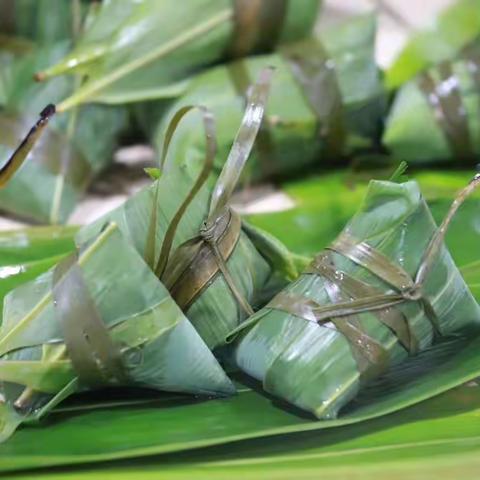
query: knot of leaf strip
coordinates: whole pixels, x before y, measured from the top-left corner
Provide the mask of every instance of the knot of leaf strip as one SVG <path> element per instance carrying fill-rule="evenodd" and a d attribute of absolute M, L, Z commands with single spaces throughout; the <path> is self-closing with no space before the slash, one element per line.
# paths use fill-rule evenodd
<path fill-rule="evenodd" d="M 421 285 L 417 284 L 414 285 L 405 289 L 401 292 L 403 297 L 407 300 L 412 301 L 418 301 L 422 300 L 423 294 Z"/>
<path fill-rule="evenodd" d="M 253 312 L 252 308 L 236 286 L 235 282 L 228 269 L 227 262 L 233 253 L 241 234 L 241 218 L 229 209 L 213 220 L 205 222 L 200 230 L 198 237 L 186 242 L 177 249 L 170 259 L 162 279 L 174 299 L 183 311 L 187 311 L 207 287 L 211 285 L 217 275 L 222 274 L 231 292 L 242 309 L 250 316 Z"/>

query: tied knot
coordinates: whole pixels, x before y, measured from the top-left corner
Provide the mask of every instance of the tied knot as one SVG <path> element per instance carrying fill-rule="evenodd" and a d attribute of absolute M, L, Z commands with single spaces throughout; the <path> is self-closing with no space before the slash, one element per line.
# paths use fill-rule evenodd
<path fill-rule="evenodd" d="M 200 229 L 199 234 L 203 241 L 211 245 L 215 245 L 226 231 L 229 227 L 231 218 L 231 212 L 227 209 L 221 214 L 214 218 L 209 218 L 205 221 Z"/>
<path fill-rule="evenodd" d="M 217 229 L 217 222 L 204 222 L 200 230 L 200 237 L 207 243 L 214 243 L 218 240 Z"/>
<path fill-rule="evenodd" d="M 422 289 L 420 284 L 415 284 L 412 286 L 408 287 L 402 291 L 402 295 L 406 300 L 417 301 L 421 300 L 423 296 Z"/>

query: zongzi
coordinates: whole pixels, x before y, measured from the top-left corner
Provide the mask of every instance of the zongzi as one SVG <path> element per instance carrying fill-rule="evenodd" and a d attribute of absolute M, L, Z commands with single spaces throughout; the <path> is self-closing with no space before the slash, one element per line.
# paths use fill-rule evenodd
<path fill-rule="evenodd" d="M 257 139 L 255 149 L 247 167 L 247 177 L 254 180 L 283 176 L 329 162 L 339 163 L 342 158 L 357 149 L 371 147 L 378 141 L 385 103 L 378 69 L 374 57 L 375 19 L 371 14 L 354 18 L 333 29 L 327 29 L 318 37 L 282 48 L 278 53 L 267 56 L 252 57 L 214 68 L 194 78 L 171 108 L 175 112 L 180 104 L 196 104 L 200 102 L 213 111 L 218 124 L 219 152 L 216 167 L 219 171 L 231 145 L 233 126 L 239 122 L 250 85 L 264 65 L 276 66 L 275 81 L 272 86 L 268 109 Z M 201 129 L 195 127 L 192 120 L 181 126 L 172 147 L 171 162 L 185 164 L 192 170 L 200 163 L 203 141 Z M 163 120 L 153 134 L 154 142 L 160 148 L 167 124 Z M 148 107 L 148 124 L 152 124 L 152 107 Z M 143 110 L 138 109 L 141 120 Z"/>
<path fill-rule="evenodd" d="M 465 47 L 454 61 L 445 61 L 433 68 L 421 73 L 417 77 L 403 85 L 397 93 L 387 120 L 383 141 L 394 156 L 405 160 L 412 164 L 420 164 L 435 161 L 442 163 L 472 164 L 476 162 L 480 149 L 480 36 L 477 40 Z"/>
<path fill-rule="evenodd" d="M 260 75 L 260 81 L 252 87 L 244 118 L 225 165 L 214 186 L 209 177 L 216 151 L 213 121 L 207 110 L 201 109 L 207 146 L 202 169 L 194 181 L 185 169 L 176 166 L 159 178 L 150 189 L 141 192 L 127 202 L 125 206 L 79 232 L 79 237 L 82 241 L 98 233 L 105 221 L 116 221 L 171 293 L 175 300 L 188 317 L 208 346 L 213 349 L 222 345 L 228 332 L 234 328 L 253 311 L 251 306 L 258 307 L 264 303 L 266 298 L 297 275 L 296 258 L 279 242 L 266 233 L 247 224 L 229 207 L 230 197 L 246 162 L 261 124 L 270 81 L 271 69 L 265 69 Z M 161 162 L 163 166 L 173 133 L 180 121 L 193 108 L 185 106 L 175 114 L 167 131 Z"/>
<path fill-rule="evenodd" d="M 416 356 L 444 338 L 477 335 L 480 330 L 480 307 L 472 296 L 443 242 L 448 225 L 466 196 L 480 184 L 479 175 L 458 196 L 438 230 L 415 181 L 400 184 L 382 181 L 372 181 L 362 206 L 335 241 L 317 256 L 301 276 L 237 329 L 230 339 L 237 337 L 232 358 L 240 369 L 261 382 L 266 391 L 322 418 L 332 418 L 370 382 L 411 357 L 414 365 Z"/>
<path fill-rule="evenodd" d="M 162 285 L 141 257 L 122 236 L 115 224 L 108 224 L 98 236 L 62 261 L 54 268 L 36 279 L 10 292 L 5 299 L 3 321 L 0 331 L 0 440 L 5 440 L 21 422 L 41 418 L 62 400 L 75 392 L 114 386 L 135 386 L 161 390 L 209 395 L 227 395 L 234 392 L 233 386 L 205 344 Z"/>
<path fill-rule="evenodd" d="M 43 79 L 66 73 L 79 73 L 88 77 L 87 81 L 71 96 L 59 105 L 60 112 L 84 102 L 122 103 L 147 99 L 173 82 L 181 80 L 194 71 L 229 57 L 242 57 L 248 54 L 271 50 L 278 43 L 290 42 L 308 35 L 315 21 L 319 0 L 184 0 L 180 9 L 177 1 L 137 0 L 125 0 L 121 2 L 103 2 L 89 26 L 81 36 L 73 51 L 61 61 L 39 73 L 38 78 Z"/>

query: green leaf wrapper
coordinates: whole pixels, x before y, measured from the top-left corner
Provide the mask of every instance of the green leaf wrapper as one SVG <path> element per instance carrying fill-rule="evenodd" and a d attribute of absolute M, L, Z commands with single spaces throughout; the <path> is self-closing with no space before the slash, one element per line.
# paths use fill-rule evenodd
<path fill-rule="evenodd" d="M 385 107 L 379 73 L 374 60 L 375 20 L 372 15 L 351 19 L 333 31 L 327 30 L 317 39 L 312 39 L 281 49 L 280 53 L 267 56 L 253 57 L 215 68 L 194 78 L 186 87 L 186 92 L 170 107 L 173 113 L 180 104 L 195 104 L 200 102 L 212 110 L 218 122 L 219 153 L 216 160 L 216 168 L 220 171 L 232 142 L 232 131 L 241 118 L 250 84 L 265 65 L 272 65 L 276 69 L 266 115 L 247 169 L 247 176 L 255 180 L 286 175 L 329 160 L 338 162 L 340 157 L 360 148 L 371 146 L 378 139 L 380 126 Z M 186 164 L 190 170 L 197 170 L 203 150 L 202 131 L 191 120 L 182 125 L 172 145 L 171 163 Z M 153 134 L 154 142 L 158 148 L 163 138 L 167 123 L 164 119 Z M 152 124 L 152 109 L 147 112 Z M 164 116 L 167 120 L 172 115 L 167 112 Z"/>
<path fill-rule="evenodd" d="M 10 293 L 6 298 L 4 308 L 4 320 L 0 333 L 0 374 L 2 397 L 0 415 L 2 428 L 0 438 L 6 439 L 18 423 L 42 417 L 63 399 L 76 392 L 94 388 L 119 385 L 137 386 L 163 390 L 210 395 L 227 395 L 234 392 L 234 388 L 208 349 L 162 285 L 137 253 L 122 236 L 115 224 L 109 224 L 98 237 L 82 247 L 77 255 L 69 257 L 52 270 Z"/>
<path fill-rule="evenodd" d="M 237 331 L 240 335 L 235 346 L 234 361 L 241 369 L 261 382 L 266 391 L 315 414 L 318 418 L 331 418 L 357 395 L 362 386 L 386 370 L 402 364 L 408 357 L 429 348 L 435 338 L 472 334 L 480 328 L 480 310 L 446 248 L 442 246 L 425 272 L 425 253 L 436 231 L 436 226 L 415 182 L 400 184 L 372 181 L 362 206 L 332 246 L 316 257 L 311 267 L 265 307 L 244 323 Z M 425 280 L 420 283 L 420 297 L 409 293 L 408 281 L 404 280 L 403 293 L 393 286 L 399 280 L 391 280 L 394 271 L 381 266 L 385 260 L 401 268 L 408 278 L 417 279 L 425 275 Z M 398 296 L 398 302 L 373 308 L 374 296 L 388 291 L 391 299 Z M 330 306 L 346 302 L 343 317 Z M 371 247 L 381 254 L 380 258 L 368 260 Z M 370 297 L 363 310 L 354 308 L 355 302 L 364 301 Z M 363 247 L 345 247 L 346 240 Z M 356 311 L 348 313 L 349 301 Z"/>
<path fill-rule="evenodd" d="M 290 42 L 308 35 L 314 23 L 319 0 L 266 0 L 262 1 L 224 0 L 199 0 L 183 2 L 181 10 L 175 1 L 144 0 L 140 1 L 127 0 L 120 2 L 104 2 L 72 52 L 61 61 L 40 73 L 43 78 L 66 73 L 79 73 L 88 75 L 88 81 L 74 94 L 59 106 L 60 111 L 85 102 L 121 103 L 146 99 L 161 86 L 165 86 L 190 74 L 194 71 L 230 56 L 243 56 L 247 54 L 270 50 L 278 43 Z"/>

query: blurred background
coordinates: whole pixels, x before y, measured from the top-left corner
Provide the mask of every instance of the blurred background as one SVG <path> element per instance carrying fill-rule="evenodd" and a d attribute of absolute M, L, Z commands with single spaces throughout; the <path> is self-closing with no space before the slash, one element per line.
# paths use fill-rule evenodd
<path fill-rule="evenodd" d="M 426 0 L 422 1 L 412 0 L 325 0 L 317 22 L 317 31 L 321 31 L 323 27 L 340 22 L 354 15 L 376 10 L 378 26 L 376 42 L 376 56 L 378 64 L 383 68 L 389 67 L 413 33 L 434 28 L 439 12 L 455 2 L 451 0 Z M 136 144 L 118 148 L 114 155 L 114 162 L 89 188 L 87 194 L 78 204 L 68 220 L 68 224 L 79 225 L 91 222 L 122 203 L 126 198 L 150 182 L 144 172 L 144 168 L 155 164 L 156 154 L 148 144 Z M 237 198 L 237 207 L 248 213 L 257 213 L 282 210 L 293 207 L 293 200 L 283 192 L 277 191 L 271 185 L 266 185 L 261 188 L 256 188 L 252 195 Z M 0 230 L 16 229 L 25 225 L 23 221 L 0 214 Z"/>

